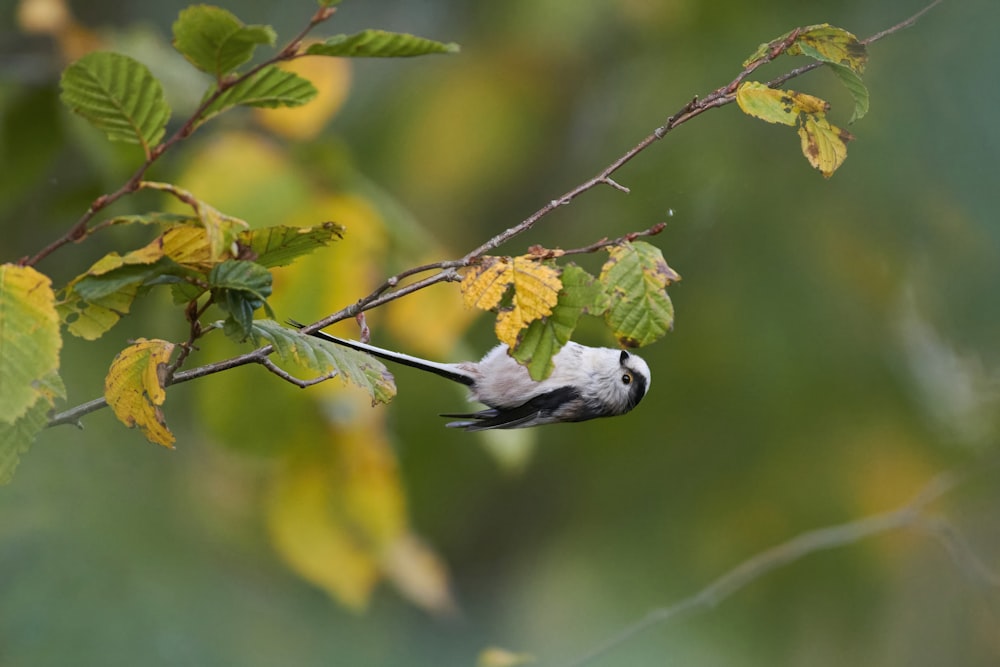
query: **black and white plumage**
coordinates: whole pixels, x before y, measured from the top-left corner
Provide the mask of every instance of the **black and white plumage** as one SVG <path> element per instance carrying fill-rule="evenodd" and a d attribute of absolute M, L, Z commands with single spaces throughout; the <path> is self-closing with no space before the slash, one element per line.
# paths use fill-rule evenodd
<path fill-rule="evenodd" d="M 486 405 L 487 409 L 473 413 L 441 415 L 462 420 L 448 423 L 447 427 L 462 428 L 470 431 L 521 428 L 553 423 L 578 421 L 621 415 L 631 411 L 644 397 L 651 383 L 650 369 L 642 358 L 623 350 L 589 347 L 569 341 L 553 358 L 554 369 L 549 377 L 541 381 L 533 380 L 526 369 L 510 357 L 505 344 L 498 344 L 478 362 L 438 363 L 356 341 L 338 338 L 321 331 L 314 331 L 311 335 L 336 344 L 368 353 L 381 358 L 436 374 L 467 386 L 471 398 Z M 302 327 L 299 322 L 289 321 L 293 326 Z"/>

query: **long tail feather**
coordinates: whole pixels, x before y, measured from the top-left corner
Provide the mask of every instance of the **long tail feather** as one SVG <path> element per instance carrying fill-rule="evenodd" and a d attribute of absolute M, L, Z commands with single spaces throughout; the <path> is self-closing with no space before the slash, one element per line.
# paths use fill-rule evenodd
<path fill-rule="evenodd" d="M 433 373 L 464 385 L 471 386 L 475 383 L 475 379 L 467 373 L 458 368 L 456 364 L 448 364 L 429 361 L 402 353 L 388 350 L 357 341 L 335 337 L 322 331 L 312 331 L 310 335 L 335 344 L 371 354 L 378 357 L 404 365 Z M 294 320 L 288 320 L 288 324 L 300 329 L 306 325 Z"/>

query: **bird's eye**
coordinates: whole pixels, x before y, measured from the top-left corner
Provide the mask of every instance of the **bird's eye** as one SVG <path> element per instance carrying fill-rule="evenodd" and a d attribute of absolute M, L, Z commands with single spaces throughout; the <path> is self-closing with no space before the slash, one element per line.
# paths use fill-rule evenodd
<path fill-rule="evenodd" d="M 628 385 L 632 382 L 633 378 L 631 373 L 624 373 L 622 376 L 621 380 L 624 385 Z"/>

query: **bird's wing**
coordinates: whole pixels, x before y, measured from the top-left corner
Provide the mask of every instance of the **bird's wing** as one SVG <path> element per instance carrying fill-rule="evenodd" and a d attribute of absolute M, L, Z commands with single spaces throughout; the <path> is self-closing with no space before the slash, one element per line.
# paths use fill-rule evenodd
<path fill-rule="evenodd" d="M 466 421 L 449 422 L 446 426 L 454 428 L 462 428 L 469 431 L 476 431 L 494 429 L 511 429 L 559 421 L 550 419 L 558 409 L 571 401 L 579 399 L 580 393 L 572 387 L 565 386 L 540 394 L 517 406 L 492 408 L 473 413 L 461 414 L 442 414 L 443 417 L 462 419 Z"/>

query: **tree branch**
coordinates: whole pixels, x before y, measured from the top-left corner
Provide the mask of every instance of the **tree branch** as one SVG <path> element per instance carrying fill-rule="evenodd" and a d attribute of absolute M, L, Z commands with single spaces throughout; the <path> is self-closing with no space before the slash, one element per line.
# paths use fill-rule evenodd
<path fill-rule="evenodd" d="M 298 48 L 306 35 L 320 23 L 328 19 L 334 13 L 335 8 L 319 8 L 305 28 L 274 56 L 261 62 L 238 76 L 218 81 L 215 90 L 207 96 L 187 120 L 167 139 L 152 149 L 144 161 L 120 188 L 111 193 L 101 195 L 94 200 L 87 210 L 67 232 L 53 241 L 29 258 L 22 258 L 19 263 L 23 266 L 33 266 L 52 253 L 67 244 L 81 241 L 95 230 L 88 226 L 96 214 L 123 197 L 138 190 L 146 174 L 156 161 L 176 144 L 190 136 L 196 129 L 198 120 L 207 108 L 229 89 L 251 77 L 264 68 L 282 61 L 290 60 L 296 57 Z"/>
<path fill-rule="evenodd" d="M 581 667 L 603 656 L 647 630 L 714 607 L 748 585 L 779 568 L 818 552 L 852 545 L 865 539 L 904 529 L 918 529 L 927 530 L 929 525 L 940 528 L 941 522 L 935 522 L 926 516 L 927 507 L 961 483 L 967 477 L 954 472 L 945 472 L 934 478 L 908 502 L 894 510 L 841 524 L 805 532 L 783 543 L 762 552 L 744 561 L 693 595 L 671 605 L 653 610 L 618 633 L 571 662 L 565 667 Z M 938 529 L 933 536 L 944 539 L 950 553 L 960 565 L 969 563 L 970 548 L 956 541 L 954 533 L 946 536 Z M 995 574 L 989 572 L 973 555 L 972 560 L 976 565 L 972 570 L 994 585 L 1000 584 Z"/>
<path fill-rule="evenodd" d="M 764 56 L 749 64 L 729 83 L 700 98 L 695 97 L 648 135 L 593 177 L 547 203 L 519 223 L 497 234 L 459 259 L 430 263 L 404 270 L 390 277 L 374 290 L 355 303 L 302 328 L 302 333 L 309 333 L 357 315 L 438 283 L 462 280 L 458 269 L 472 265 L 487 253 L 531 229 L 537 222 L 557 208 L 567 205 L 580 195 L 600 185 L 605 185 L 626 193 L 629 189 L 611 178 L 618 170 L 654 143 L 679 126 L 709 110 L 725 106 L 735 101 L 735 91 L 739 84 L 758 68 L 774 59 L 790 46 L 793 39 L 792 35 L 773 46 Z M 153 151 L 153 155 L 118 192 L 98 198 L 81 220 L 64 237 L 23 263 L 33 264 L 60 246 L 85 235 L 88 222 L 97 211 L 123 195 L 138 188 L 147 168 L 166 150 L 191 133 L 201 112 L 215 98 L 211 95 L 177 132 Z M 238 356 L 175 374 L 169 384 L 176 384 L 251 363 L 261 363 L 273 349 L 268 345 Z M 320 9 L 307 27 L 275 57 L 257 66 L 240 78 L 249 76 L 268 64 L 294 57 L 296 47 L 308 32 L 331 13 Z M 82 416 L 106 406 L 104 399 L 99 398 L 57 414 L 50 419 L 48 426 L 70 423 L 77 424 Z M 909 18 L 861 41 L 868 44 L 911 26 L 924 14 L 942 1 L 935 1 Z M 818 67 L 819 62 L 792 70 L 769 83 L 772 88 Z M 422 279 L 399 287 L 400 281 L 430 271 L 437 272 Z M 662 231 L 655 226 L 637 235 L 649 235 Z"/>

